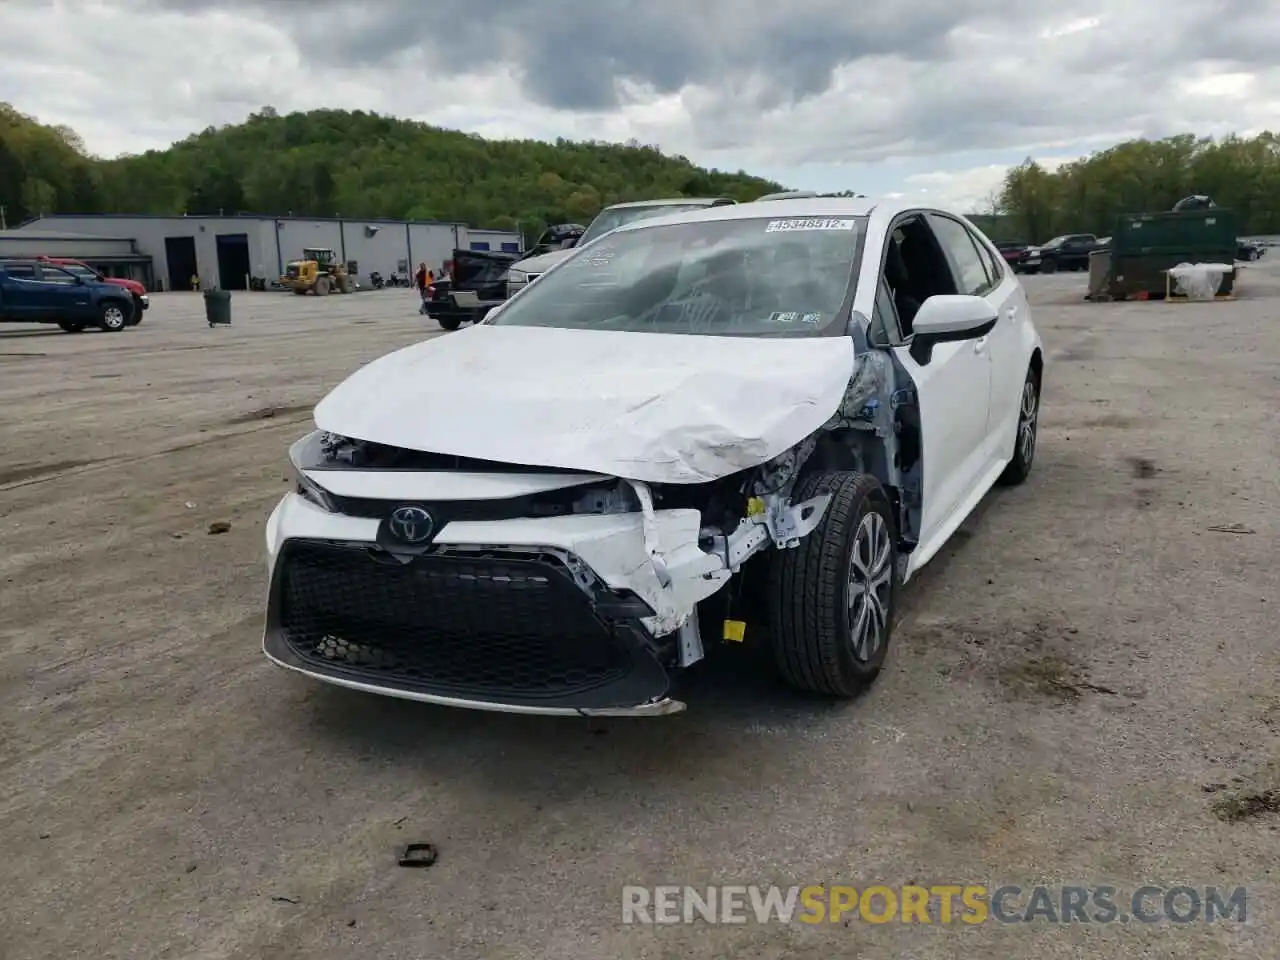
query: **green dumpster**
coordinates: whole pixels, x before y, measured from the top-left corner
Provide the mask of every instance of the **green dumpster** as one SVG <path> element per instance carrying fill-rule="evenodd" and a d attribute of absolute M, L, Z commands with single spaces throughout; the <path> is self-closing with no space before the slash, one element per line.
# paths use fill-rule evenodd
<path fill-rule="evenodd" d="M 211 328 L 218 324 L 227 325 L 231 324 L 231 295 L 229 291 L 212 289 L 203 292 L 207 322 Z"/>

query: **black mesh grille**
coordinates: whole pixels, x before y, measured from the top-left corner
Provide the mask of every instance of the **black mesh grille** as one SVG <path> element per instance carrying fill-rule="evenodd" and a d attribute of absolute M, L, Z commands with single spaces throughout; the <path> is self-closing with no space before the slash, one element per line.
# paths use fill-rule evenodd
<path fill-rule="evenodd" d="M 621 680 L 631 667 L 631 651 L 594 612 L 589 599 L 553 557 L 425 555 L 406 563 L 366 548 L 294 541 L 286 546 L 280 562 L 274 617 L 290 649 L 307 664 L 322 671 L 364 676 L 372 682 L 465 697 L 560 698 Z"/>

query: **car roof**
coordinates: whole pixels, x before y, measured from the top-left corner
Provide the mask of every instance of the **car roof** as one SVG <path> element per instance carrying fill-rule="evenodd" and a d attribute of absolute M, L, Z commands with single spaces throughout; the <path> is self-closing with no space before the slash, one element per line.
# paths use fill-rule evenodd
<path fill-rule="evenodd" d="M 716 203 L 721 203 L 730 198 L 722 197 L 681 197 L 679 198 L 668 198 L 649 200 L 623 202 L 610 205 L 607 209 L 618 209 L 672 205 L 684 205 L 699 204 L 709 206 Z"/>
<path fill-rule="evenodd" d="M 710 222 L 723 220 L 837 217 L 866 217 L 880 206 L 892 213 L 921 206 L 892 201 L 878 201 L 867 198 L 798 198 L 760 202 L 756 201 L 681 212 L 634 222 L 617 228 L 617 232 L 641 229 L 684 222 Z"/>

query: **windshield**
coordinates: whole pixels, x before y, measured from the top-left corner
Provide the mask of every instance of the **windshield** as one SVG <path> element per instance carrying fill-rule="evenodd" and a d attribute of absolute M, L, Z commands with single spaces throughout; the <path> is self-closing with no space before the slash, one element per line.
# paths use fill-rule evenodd
<path fill-rule="evenodd" d="M 491 324 L 686 334 L 802 337 L 822 334 L 836 318 L 848 294 L 866 226 L 866 217 L 832 218 L 757 218 L 690 222 L 622 231 L 578 252 L 515 297 L 492 318 Z"/>
<path fill-rule="evenodd" d="M 610 208 L 603 211 L 593 220 L 576 245 L 581 246 L 625 224 L 639 220 L 694 210 L 707 209 L 707 203 L 690 203 L 688 204 L 657 204 L 649 206 L 640 206 L 616 208 Z"/>

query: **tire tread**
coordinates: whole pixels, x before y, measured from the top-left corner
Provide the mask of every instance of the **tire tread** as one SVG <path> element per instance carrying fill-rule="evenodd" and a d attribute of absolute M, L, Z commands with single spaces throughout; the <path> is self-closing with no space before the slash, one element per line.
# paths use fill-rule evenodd
<path fill-rule="evenodd" d="M 843 607 L 848 552 L 854 524 L 860 520 L 862 502 L 878 497 L 887 507 L 887 498 L 875 477 L 847 472 L 820 472 L 802 479 L 792 496 L 794 503 L 830 493 L 833 498 L 820 525 L 794 549 L 779 552 L 774 558 L 768 583 L 771 637 L 776 667 L 786 683 L 811 692 L 843 697 L 851 696 L 874 679 L 875 671 L 864 677 L 855 677 L 843 666 L 842 653 L 844 639 L 829 612 Z M 890 536 L 897 536 L 890 513 Z M 892 609 L 885 644 L 891 631 Z"/>

